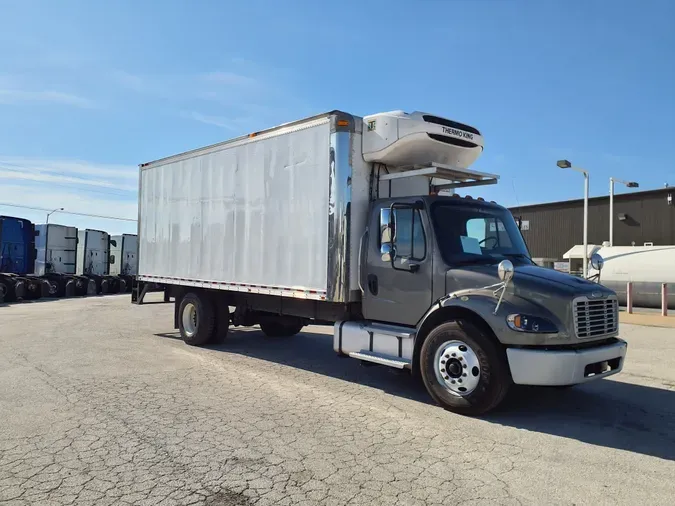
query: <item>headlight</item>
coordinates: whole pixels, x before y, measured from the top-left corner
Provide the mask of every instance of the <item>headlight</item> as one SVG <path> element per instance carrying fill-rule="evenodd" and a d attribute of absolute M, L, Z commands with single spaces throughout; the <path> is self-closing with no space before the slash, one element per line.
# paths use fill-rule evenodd
<path fill-rule="evenodd" d="M 544 318 L 521 314 L 512 314 L 507 317 L 507 323 L 510 328 L 516 331 L 522 332 L 539 333 L 558 333 L 558 330 L 552 322 Z"/>

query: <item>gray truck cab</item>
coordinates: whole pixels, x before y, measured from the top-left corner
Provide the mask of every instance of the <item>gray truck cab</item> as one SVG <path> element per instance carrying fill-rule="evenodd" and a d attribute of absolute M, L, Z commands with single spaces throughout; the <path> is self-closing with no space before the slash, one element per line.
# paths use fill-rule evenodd
<path fill-rule="evenodd" d="M 422 196 L 378 200 L 372 204 L 367 231 L 363 238 L 359 271 L 364 322 L 340 322 L 336 326 L 336 351 L 364 360 L 412 370 L 421 375 L 431 395 L 446 408 L 466 414 L 483 413 L 500 403 L 512 383 L 545 386 L 569 386 L 617 373 L 622 369 L 627 344 L 618 338 L 618 301 L 614 292 L 595 282 L 537 266 L 531 260 L 525 243 L 511 212 L 494 203 L 462 197 Z"/>

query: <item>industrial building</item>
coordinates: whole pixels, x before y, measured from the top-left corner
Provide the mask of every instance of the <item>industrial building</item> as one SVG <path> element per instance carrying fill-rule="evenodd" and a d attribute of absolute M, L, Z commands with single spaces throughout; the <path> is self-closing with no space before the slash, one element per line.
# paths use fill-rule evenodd
<path fill-rule="evenodd" d="M 613 246 L 642 246 L 650 243 L 654 245 L 675 245 L 675 204 L 673 200 L 675 186 L 660 189 L 619 194 L 614 195 Z M 521 206 L 510 209 L 516 220 L 520 221 L 522 233 L 533 259 L 540 259 L 546 263 L 563 260 L 563 255 L 575 245 L 583 244 L 583 217 L 584 199 Z M 600 245 L 609 240 L 610 204 L 609 196 L 589 198 L 588 227 L 588 243 Z"/>

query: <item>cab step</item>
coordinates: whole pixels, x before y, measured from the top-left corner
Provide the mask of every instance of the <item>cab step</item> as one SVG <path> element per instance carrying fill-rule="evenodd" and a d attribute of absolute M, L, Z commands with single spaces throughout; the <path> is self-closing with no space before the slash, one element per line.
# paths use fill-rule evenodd
<path fill-rule="evenodd" d="M 399 369 L 410 368 L 410 361 L 402 358 L 392 357 L 382 355 L 372 352 L 363 350 L 359 352 L 350 352 L 349 357 L 364 361 L 396 368 Z"/>

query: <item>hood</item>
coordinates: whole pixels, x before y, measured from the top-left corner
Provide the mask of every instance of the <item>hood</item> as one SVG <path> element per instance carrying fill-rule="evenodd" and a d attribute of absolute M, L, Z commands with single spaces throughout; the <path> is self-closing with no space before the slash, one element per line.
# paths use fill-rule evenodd
<path fill-rule="evenodd" d="M 515 271 L 513 280 L 506 293 L 505 300 L 509 300 L 523 308 L 532 307 L 540 307 L 540 313 L 549 311 L 568 326 L 573 324 L 569 319 L 572 313 L 572 301 L 577 296 L 607 297 L 615 292 L 600 284 L 550 269 L 532 265 L 514 264 Z M 473 289 L 491 285 L 499 282 L 497 264 L 490 265 L 470 265 L 448 270 L 446 276 L 446 292 L 450 293 L 464 289 Z"/>
<path fill-rule="evenodd" d="M 614 293 L 606 287 L 595 282 L 540 266 L 514 263 L 515 272 L 513 282 L 516 287 L 521 286 L 530 290 L 535 289 L 546 293 L 559 292 L 571 295 L 582 295 L 600 291 L 604 296 Z M 448 270 L 446 290 L 452 292 L 460 289 L 471 288 L 476 288 L 499 282 L 497 264 L 483 265 L 468 265 Z"/>
<path fill-rule="evenodd" d="M 550 282 L 560 284 L 569 287 L 576 293 L 584 293 L 598 291 L 607 291 L 608 289 L 595 282 L 551 269 L 533 265 L 515 265 L 515 273 L 514 280 L 522 276 L 536 278 Z"/>

